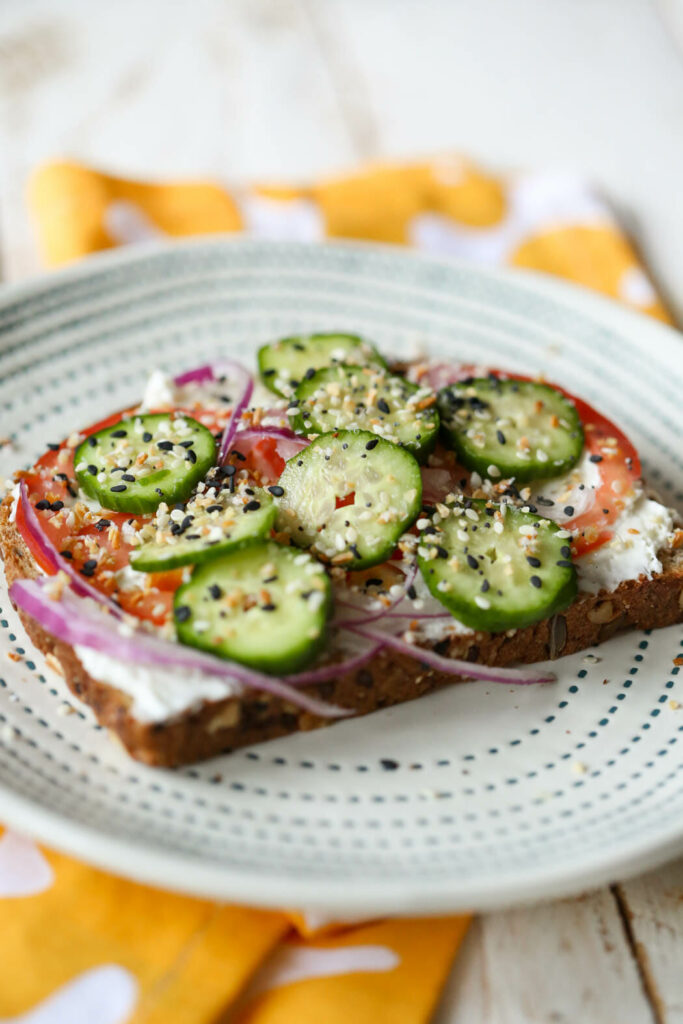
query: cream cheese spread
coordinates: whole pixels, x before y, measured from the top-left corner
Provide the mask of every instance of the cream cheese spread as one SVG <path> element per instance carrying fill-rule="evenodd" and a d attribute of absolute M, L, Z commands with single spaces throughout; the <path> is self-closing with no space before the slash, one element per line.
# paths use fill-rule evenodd
<path fill-rule="evenodd" d="M 133 698 L 131 713 L 140 722 L 154 722 L 170 719 L 205 701 L 216 701 L 240 694 L 243 688 L 239 683 L 212 676 L 198 671 L 164 669 L 159 670 L 146 665 L 122 661 L 88 647 L 76 645 L 74 649 L 85 670 L 94 678 L 115 687 Z"/>

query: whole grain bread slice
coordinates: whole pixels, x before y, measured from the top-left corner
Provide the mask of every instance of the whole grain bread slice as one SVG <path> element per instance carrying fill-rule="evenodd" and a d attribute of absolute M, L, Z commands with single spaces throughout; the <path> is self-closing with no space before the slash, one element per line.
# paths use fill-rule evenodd
<path fill-rule="evenodd" d="M 131 712 L 131 697 L 87 674 L 72 647 L 51 636 L 29 617 L 19 613 L 31 641 L 61 669 L 70 691 L 91 707 L 100 724 L 111 730 L 134 758 L 151 765 L 170 766 L 192 763 L 236 748 L 297 731 L 305 731 L 329 724 L 329 720 L 315 716 L 277 697 L 251 690 L 214 702 L 205 701 L 166 722 L 140 722 Z M 664 571 L 656 576 L 623 582 L 614 591 L 581 595 L 566 611 L 521 630 L 497 634 L 478 632 L 438 642 L 434 648 L 442 655 L 498 666 L 554 659 L 601 643 L 619 632 L 631 629 L 654 629 L 683 621 L 683 548 L 671 548 L 659 552 Z M 313 695 L 361 715 L 422 696 L 459 679 L 434 670 L 416 659 L 385 649 L 359 670 L 340 674 L 338 678 L 305 688 Z M 20 578 L 32 578 L 40 574 L 35 562 L 10 516 L 12 499 L 6 499 L 0 507 L 0 544 L 8 585 Z"/>

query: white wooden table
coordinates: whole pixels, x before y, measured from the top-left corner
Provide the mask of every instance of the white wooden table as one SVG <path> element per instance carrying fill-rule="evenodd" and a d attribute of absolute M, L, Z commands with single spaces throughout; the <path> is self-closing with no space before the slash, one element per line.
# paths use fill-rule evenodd
<path fill-rule="evenodd" d="M 38 161 L 61 154 L 81 158 L 123 174 L 168 177 L 208 175 L 229 180 L 306 179 L 372 158 L 410 156 L 457 148 L 495 166 L 552 166 L 587 172 L 620 209 L 680 322 L 683 318 L 683 0 L 283 0 L 0 0 L 0 277 L 15 280 L 40 269 L 22 195 L 28 172 Z M 683 1021 L 683 861 L 647 876 L 573 901 L 482 916 L 468 936 L 438 1016 L 438 1024 L 676 1024 Z"/>

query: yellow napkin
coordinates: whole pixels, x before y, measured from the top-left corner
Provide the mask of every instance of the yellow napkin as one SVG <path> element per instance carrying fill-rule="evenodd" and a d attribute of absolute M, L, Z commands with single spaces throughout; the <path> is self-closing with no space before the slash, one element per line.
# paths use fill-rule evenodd
<path fill-rule="evenodd" d="M 469 922 L 468 916 L 388 921 L 311 930 L 303 914 L 259 911 L 172 895 L 110 876 L 7 832 L 0 837 L 0 1023 L 25 1016 L 44 1024 L 219 1024 L 229 1018 L 237 1024 L 427 1024 Z M 122 180 L 73 163 L 53 163 L 37 171 L 30 184 L 29 201 L 45 263 L 53 267 L 102 249 L 140 240 L 216 232 L 246 231 L 259 237 L 316 241 L 331 236 L 407 244 L 485 265 L 513 265 L 551 272 L 594 288 L 664 320 L 670 319 L 632 248 L 604 204 L 582 181 L 564 175 L 528 174 L 496 179 L 459 157 L 449 156 L 419 163 L 373 166 L 348 176 L 305 187 L 261 186 L 238 190 L 209 182 L 161 184 Z"/>
<path fill-rule="evenodd" d="M 604 202 L 583 179 L 560 173 L 527 173 L 494 178 L 460 157 L 451 155 L 416 163 L 372 165 L 355 173 L 304 187 L 265 185 L 234 189 L 209 181 L 162 184 L 125 180 L 70 162 L 51 163 L 38 170 L 30 183 L 29 198 L 44 261 L 53 267 L 95 251 L 145 239 L 240 231 L 259 237 L 311 241 L 343 237 L 413 245 L 427 252 L 449 255 L 483 265 L 508 265 L 549 272 L 595 289 L 669 323 L 670 318 L 631 245 Z"/>
<path fill-rule="evenodd" d="M 156 890 L 109 875 L 37 845 L 9 831 L 0 836 L 0 1021 L 33 1024 L 61 1024 L 213 1024 L 228 1018 L 241 1024 L 336 1024 L 353 1020 L 355 1024 L 421 1024 L 428 1021 L 468 924 L 468 917 L 395 920 L 350 927 L 331 927 L 310 934 L 301 915 L 226 906 Z"/>

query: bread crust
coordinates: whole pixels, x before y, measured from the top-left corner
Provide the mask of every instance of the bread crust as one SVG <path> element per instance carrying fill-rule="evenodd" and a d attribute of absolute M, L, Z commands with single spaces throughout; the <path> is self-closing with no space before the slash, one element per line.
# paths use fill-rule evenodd
<path fill-rule="evenodd" d="M 320 718 L 280 698 L 253 690 L 217 701 L 205 701 L 165 722 L 140 723 L 131 713 L 131 698 L 114 687 L 88 675 L 72 647 L 53 637 L 28 616 L 18 612 L 34 646 L 58 659 L 68 686 L 72 693 L 91 707 L 99 723 L 113 731 L 133 758 L 148 764 L 167 767 L 196 762 L 227 751 L 297 731 L 305 731 L 330 724 L 330 720 Z M 478 632 L 435 643 L 432 648 L 442 655 L 498 666 L 552 659 L 596 645 L 625 630 L 658 628 L 683 621 L 683 549 L 662 551 L 663 572 L 651 579 L 625 581 L 611 593 L 583 594 L 565 611 L 517 632 L 493 634 Z M 460 678 L 433 670 L 419 661 L 388 649 L 381 652 L 361 669 L 341 674 L 335 679 L 303 688 L 305 692 L 361 715 L 423 696 Z M 10 516 L 12 499 L 7 497 L 0 507 L 0 545 L 8 584 L 39 575 L 35 561 Z"/>

